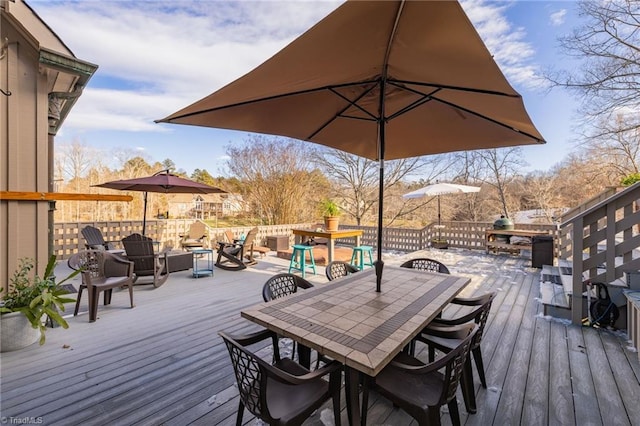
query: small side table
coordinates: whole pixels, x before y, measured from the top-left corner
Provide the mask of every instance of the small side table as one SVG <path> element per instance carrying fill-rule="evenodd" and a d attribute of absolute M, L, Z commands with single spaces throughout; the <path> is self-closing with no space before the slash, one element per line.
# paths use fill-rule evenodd
<path fill-rule="evenodd" d="M 203 276 L 209 275 L 213 276 L 213 249 L 195 249 L 190 251 L 193 255 L 193 277 L 196 278 Z M 198 261 L 200 258 L 207 262 L 204 268 L 199 265 Z"/>

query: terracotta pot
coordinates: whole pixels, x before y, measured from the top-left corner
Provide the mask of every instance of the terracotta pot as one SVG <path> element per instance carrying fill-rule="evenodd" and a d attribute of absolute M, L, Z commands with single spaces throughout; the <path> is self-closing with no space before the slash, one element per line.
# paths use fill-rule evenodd
<path fill-rule="evenodd" d="M 339 226 L 339 217 L 335 216 L 325 216 L 324 219 L 325 227 L 326 231 L 337 231 Z"/>
<path fill-rule="evenodd" d="M 13 312 L 0 315 L 0 352 L 8 352 L 24 348 L 38 341 L 40 334 L 39 330 L 33 328 L 25 316 L 20 312 Z"/>

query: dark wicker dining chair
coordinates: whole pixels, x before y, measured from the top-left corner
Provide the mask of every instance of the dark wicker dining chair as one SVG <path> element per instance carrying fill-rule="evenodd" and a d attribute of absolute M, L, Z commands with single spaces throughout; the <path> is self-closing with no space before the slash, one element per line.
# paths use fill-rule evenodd
<path fill-rule="evenodd" d="M 439 273 L 450 274 L 449 269 L 443 263 L 433 259 L 427 258 L 415 258 L 407 261 L 400 265 L 401 267 L 415 269 L 415 270 L 437 272 Z M 408 352 L 413 356 L 415 352 L 415 345 L 416 340 L 415 339 L 410 342 L 407 348 Z"/>
<path fill-rule="evenodd" d="M 349 263 L 344 261 L 334 260 L 336 261 L 329 262 L 326 267 L 325 272 L 327 279 L 331 281 L 337 278 L 349 275 L 349 274 L 361 271 L 356 267 Z"/>
<path fill-rule="evenodd" d="M 436 260 L 431 259 L 427 258 L 415 258 L 407 261 L 400 265 L 402 267 L 415 269 L 420 270 L 436 272 L 448 274 L 450 273 L 449 269 L 442 263 Z"/>
<path fill-rule="evenodd" d="M 264 302 L 267 302 L 297 292 L 297 288 L 308 289 L 314 287 L 309 281 L 299 276 L 289 273 L 281 273 L 273 276 L 267 280 L 263 286 L 262 294 Z"/>
<path fill-rule="evenodd" d="M 223 332 L 219 333 L 226 345 L 229 352 L 234 370 L 240 396 L 236 424 L 240 426 L 245 408 L 256 417 L 271 425 L 300 425 L 328 400 L 332 399 L 335 424 L 340 426 L 340 407 L 341 363 L 334 361 L 315 371 L 311 372 L 288 358 L 280 358 L 279 354 L 276 334 L 267 329 L 247 336 L 233 336 Z M 270 338 L 272 341 L 275 363 L 271 365 L 246 347 Z M 329 374 L 329 381 L 323 379 Z"/>
<path fill-rule="evenodd" d="M 476 308 L 463 315 L 451 319 L 439 317 L 434 319 L 418 336 L 417 340 L 428 345 L 428 351 L 429 361 L 433 361 L 436 349 L 445 353 L 449 352 L 460 344 L 460 339 L 449 338 L 447 331 L 462 324 L 473 323 L 478 324 L 478 330 L 471 344 L 471 351 L 482 386 L 486 389 L 487 385 L 481 350 L 481 343 L 484 330 L 493 300 L 496 295 L 495 291 L 477 297 L 469 298 L 456 298 L 450 303 Z M 472 381 L 473 375 L 471 365 L 471 358 L 468 358 L 465 365 L 465 374 L 469 380 L 470 388 L 464 392 L 467 411 L 472 413 L 476 411 L 475 404 L 475 394 Z"/>
<path fill-rule="evenodd" d="M 282 274 L 277 274 L 268 279 L 263 286 L 262 295 L 265 302 L 280 298 L 297 292 L 297 288 L 308 289 L 314 287 L 310 282 L 299 276 L 289 273 L 280 273 Z M 301 345 L 298 350 L 299 357 L 306 358 L 310 357 L 310 349 Z M 296 353 L 296 343 L 294 340 L 292 353 Z M 321 359 L 319 357 L 315 367 L 317 368 Z M 304 362 L 307 363 L 306 359 Z"/>
<path fill-rule="evenodd" d="M 74 313 L 75 317 L 78 313 L 82 294 L 84 289 L 88 290 L 89 296 L 89 322 L 96 322 L 97 316 L 99 293 L 104 291 L 104 305 L 110 305 L 113 288 L 128 287 L 131 307 L 134 308 L 133 295 L 133 262 L 100 249 L 81 250 L 73 255 L 67 261 L 70 268 L 76 270 L 82 269 L 82 282 L 79 288 Z"/>
<path fill-rule="evenodd" d="M 478 330 L 478 326 L 474 324 L 465 324 L 450 330 L 450 337 L 460 338 L 460 344 L 444 356 L 426 365 L 418 359 L 403 352 L 399 354 L 374 378 L 366 378 L 367 382 L 363 389 L 362 416 L 362 424 L 366 424 L 369 387 L 377 390 L 380 394 L 388 399 L 396 406 L 404 410 L 417 421 L 419 425 L 440 425 L 440 406 L 447 404 L 453 425 L 460 425 L 459 413 L 456 394 L 462 373 L 464 363 L 468 356 L 472 340 Z M 444 368 L 443 372 L 437 371 Z"/>

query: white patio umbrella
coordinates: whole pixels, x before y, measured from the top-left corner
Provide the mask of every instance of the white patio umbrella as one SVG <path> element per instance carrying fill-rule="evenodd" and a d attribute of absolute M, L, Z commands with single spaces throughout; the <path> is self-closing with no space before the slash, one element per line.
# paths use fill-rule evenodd
<path fill-rule="evenodd" d="M 437 196 L 438 220 L 438 239 L 441 240 L 441 216 L 440 195 L 466 193 L 470 193 L 479 192 L 481 188 L 480 187 L 450 183 L 435 183 L 403 195 L 403 199 L 412 199 Z"/>

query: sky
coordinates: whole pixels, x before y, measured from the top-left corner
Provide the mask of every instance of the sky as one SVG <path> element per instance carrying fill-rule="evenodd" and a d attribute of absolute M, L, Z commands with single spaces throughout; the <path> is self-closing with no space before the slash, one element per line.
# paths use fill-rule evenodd
<path fill-rule="evenodd" d="M 78 143 L 88 147 L 109 167 L 119 167 L 122 154 L 141 155 L 150 162 L 172 159 L 178 168 L 190 174 L 196 169 L 205 169 L 214 176 L 225 175 L 226 145 L 246 141 L 250 135 L 245 132 L 179 125 L 153 123 L 200 99 L 240 77 L 270 57 L 339 6 L 341 2 L 322 0 L 201 1 L 179 0 L 167 1 L 81 0 L 75 1 L 27 0 L 28 3 L 79 59 L 99 66 L 56 137 L 56 147 Z M 560 89 L 550 89 L 541 74 L 552 67 L 566 66 L 567 62 L 558 49 L 558 37 L 571 32 L 578 23 L 574 1 L 504 1 L 462 0 L 461 4 L 509 82 L 522 95 L 528 113 L 548 144 L 523 147 L 524 159 L 529 165 L 525 171 L 546 170 L 561 161 L 575 146 L 575 128 L 577 103 L 572 94 Z"/>

